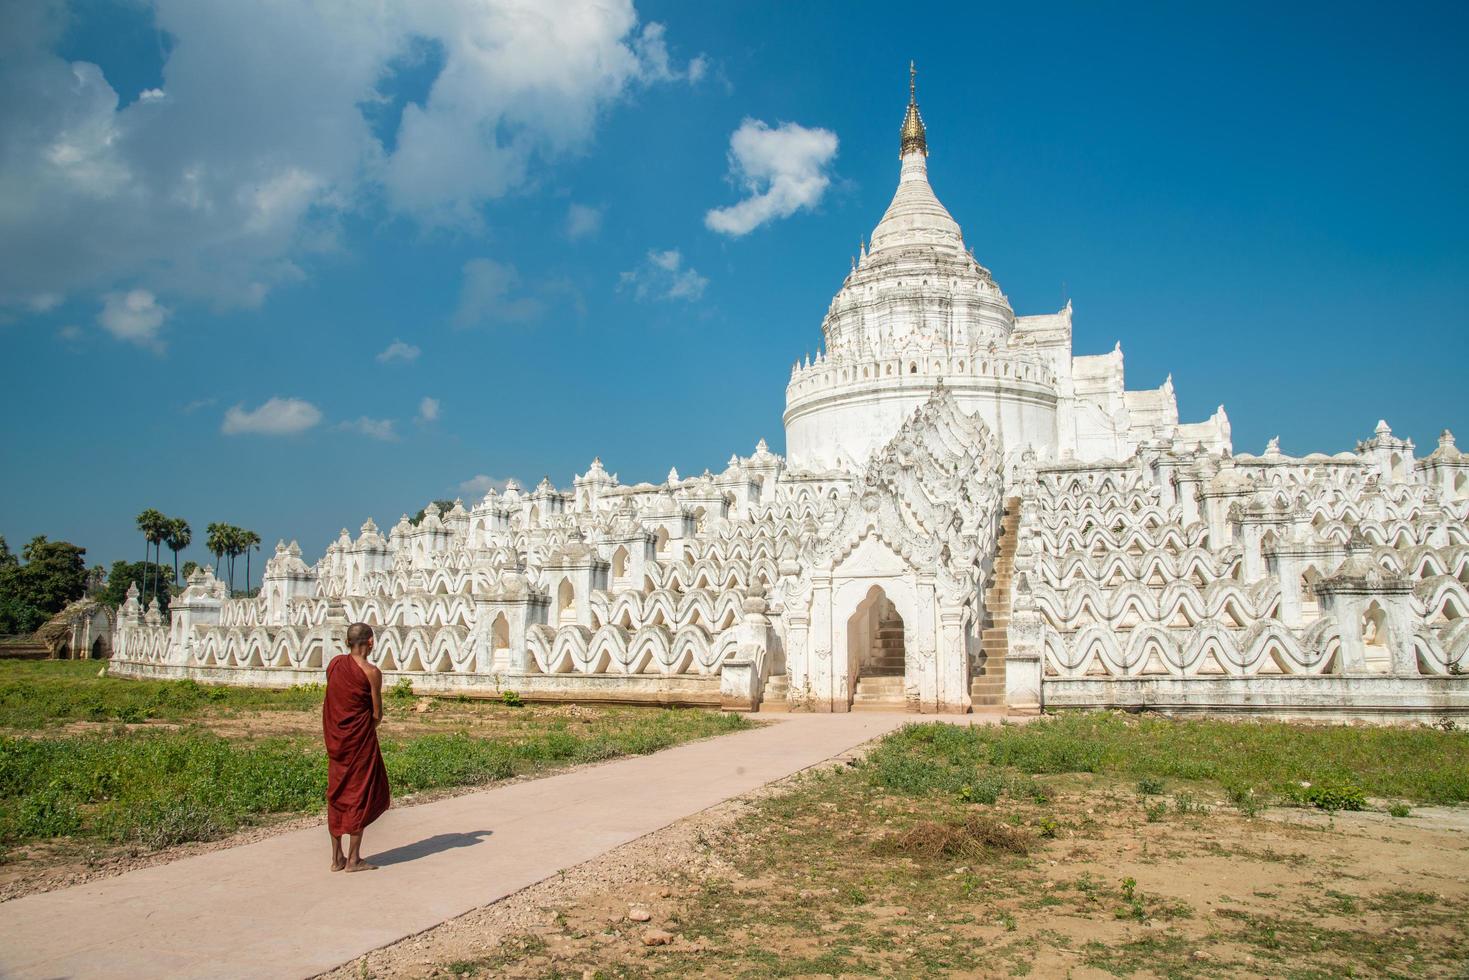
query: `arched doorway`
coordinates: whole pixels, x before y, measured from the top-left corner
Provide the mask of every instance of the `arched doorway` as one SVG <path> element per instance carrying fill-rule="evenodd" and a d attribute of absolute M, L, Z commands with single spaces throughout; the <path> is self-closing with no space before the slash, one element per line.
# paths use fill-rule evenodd
<path fill-rule="evenodd" d="M 493 620 L 491 628 L 491 641 L 492 655 L 508 656 L 510 645 L 509 626 L 505 615 L 502 611 Z"/>
<path fill-rule="evenodd" d="M 575 591 L 570 578 L 563 578 L 558 591 L 557 607 L 558 606 L 556 622 L 561 625 L 575 624 L 577 615 Z"/>
<path fill-rule="evenodd" d="M 93 642 L 91 648 L 90 659 L 108 659 L 109 655 L 109 651 L 104 637 L 99 636 Z"/>
<path fill-rule="evenodd" d="M 873 584 L 848 620 L 846 632 L 849 662 L 855 682 L 853 689 L 853 706 L 891 706 L 904 701 L 904 679 L 906 668 L 903 618 L 880 585 Z"/>

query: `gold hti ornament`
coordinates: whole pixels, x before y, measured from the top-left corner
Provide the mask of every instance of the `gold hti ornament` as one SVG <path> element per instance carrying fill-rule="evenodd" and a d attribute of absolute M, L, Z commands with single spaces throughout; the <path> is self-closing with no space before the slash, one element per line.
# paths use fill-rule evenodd
<path fill-rule="evenodd" d="M 900 156 L 904 156 L 911 152 L 919 152 L 927 156 L 926 132 L 916 100 L 916 67 L 910 60 L 910 98 L 901 130 Z"/>

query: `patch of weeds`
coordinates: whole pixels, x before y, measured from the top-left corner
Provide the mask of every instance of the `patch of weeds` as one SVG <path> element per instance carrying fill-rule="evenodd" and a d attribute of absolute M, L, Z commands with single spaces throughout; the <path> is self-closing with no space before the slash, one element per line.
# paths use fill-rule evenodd
<path fill-rule="evenodd" d="M 1207 807 L 1203 804 L 1198 802 L 1191 794 L 1184 792 L 1174 794 L 1173 802 L 1175 811 L 1182 815 L 1202 814 L 1207 812 Z"/>
<path fill-rule="evenodd" d="M 1359 811 L 1365 809 L 1367 802 L 1365 792 L 1358 786 L 1347 780 L 1329 778 L 1313 782 L 1303 781 L 1287 788 L 1286 796 L 1297 805 L 1311 806 L 1328 811 Z"/>
<path fill-rule="evenodd" d="M 1195 945 L 1189 937 L 1171 931 L 1166 933 L 1154 933 L 1139 939 L 1111 946 L 1099 941 L 1088 942 L 1082 950 L 1083 961 L 1086 965 L 1119 976 L 1129 976 L 1137 972 L 1145 972 L 1150 975 L 1177 977 L 1196 975 L 1198 971 L 1188 958 Z"/>
<path fill-rule="evenodd" d="M 146 709 L 135 704 L 125 704 L 118 709 L 115 714 L 116 720 L 125 724 L 140 724 L 148 719 L 149 713 Z"/>
<path fill-rule="evenodd" d="M 521 695 L 517 692 L 513 690 L 504 690 L 501 695 L 500 700 L 503 705 L 510 707 L 522 707 L 525 703 Z"/>
<path fill-rule="evenodd" d="M 1048 816 L 1042 816 L 1037 822 L 1035 826 L 1037 834 L 1042 838 L 1047 839 L 1054 839 L 1058 836 L 1061 825 L 1054 819 Z"/>
<path fill-rule="evenodd" d="M 1248 817 L 1254 817 L 1260 812 L 1264 805 L 1264 801 L 1261 796 L 1257 794 L 1254 786 L 1242 784 L 1227 784 L 1225 787 L 1227 795 L 1232 805 L 1244 815 Z"/>
<path fill-rule="evenodd" d="M 1367 904 L 1373 911 L 1396 913 L 1410 913 L 1435 904 L 1439 901 L 1434 894 L 1427 892 L 1399 889 L 1376 893 L 1367 900 Z"/>
<path fill-rule="evenodd" d="M 415 696 L 411 679 L 402 676 L 388 691 L 388 697 L 395 703 L 400 705 L 414 700 Z"/>
<path fill-rule="evenodd" d="M 1167 802 L 1160 800 L 1147 805 L 1145 809 L 1146 820 L 1151 823 L 1161 822 L 1166 815 L 1168 810 Z"/>
<path fill-rule="evenodd" d="M 991 773 L 962 787 L 959 792 L 959 800 L 964 803 L 976 803 L 988 805 L 994 805 L 998 800 L 1003 788 L 1003 781 L 997 773 Z"/>
<path fill-rule="evenodd" d="M 1163 779 L 1153 776 L 1144 776 L 1137 781 L 1137 793 L 1142 796 L 1158 795 L 1163 793 L 1165 788 Z"/>
<path fill-rule="evenodd" d="M 1136 879 L 1130 876 L 1123 879 L 1120 886 L 1121 893 L 1125 906 L 1117 910 L 1116 918 L 1130 918 L 1140 921 L 1147 921 L 1148 917 L 1142 898 L 1137 892 L 1137 884 Z"/>
<path fill-rule="evenodd" d="M 1396 802 L 1391 804 L 1386 808 L 1389 815 L 1395 818 L 1405 818 L 1411 815 L 1411 809 L 1406 803 Z"/>

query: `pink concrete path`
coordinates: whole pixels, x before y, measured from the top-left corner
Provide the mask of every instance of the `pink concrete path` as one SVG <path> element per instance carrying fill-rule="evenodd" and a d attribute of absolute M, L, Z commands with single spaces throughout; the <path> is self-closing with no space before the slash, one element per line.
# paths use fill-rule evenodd
<path fill-rule="evenodd" d="M 314 975 L 512 893 L 710 806 L 826 760 L 918 717 L 903 713 L 774 716 L 775 724 L 659 752 L 390 812 L 370 828 L 365 853 L 382 869 L 353 875 L 329 873 L 329 844 L 323 826 L 0 904 L 0 977 L 301 977 Z"/>

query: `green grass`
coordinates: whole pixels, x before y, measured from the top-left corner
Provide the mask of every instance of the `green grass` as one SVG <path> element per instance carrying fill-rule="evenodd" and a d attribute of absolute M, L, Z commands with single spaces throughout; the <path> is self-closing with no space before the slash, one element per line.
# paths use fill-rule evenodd
<path fill-rule="evenodd" d="M 937 792 L 963 795 L 963 788 L 1003 781 L 1013 785 L 1015 774 L 1094 773 L 1131 778 L 1151 789 L 1168 779 L 1217 783 L 1233 798 L 1244 799 L 1249 791 L 1310 802 L 1299 783 L 1358 790 L 1365 795 L 1447 805 L 1469 801 L 1469 732 L 1447 732 L 1429 728 L 1376 728 L 1352 726 L 1305 726 L 1280 723 L 1185 720 L 1092 713 L 1065 715 L 1028 724 L 964 728 L 946 725 L 910 725 L 889 737 L 868 758 L 875 780 L 888 789 L 909 794 Z"/>
<path fill-rule="evenodd" d="M 128 680 L 99 675 L 105 663 L 97 661 L 0 661 L 0 729 L 42 729 L 79 721 L 136 723 L 153 719 L 179 721 L 228 710 L 275 710 L 298 711 L 321 708 L 325 687 L 314 685 L 273 690 L 201 685 L 191 680 L 172 681 Z"/>
<path fill-rule="evenodd" d="M 944 724 L 910 725 L 886 737 L 855 764 L 818 767 L 796 777 L 786 791 L 755 801 L 729 832 L 698 840 L 729 872 L 670 874 L 686 897 L 654 909 L 655 921 L 678 934 L 679 944 L 646 958 L 635 926 L 608 922 L 596 905 L 559 925 L 555 952 L 540 937 L 511 937 L 486 957 L 453 963 L 453 973 L 468 976 L 718 976 L 1023 974 L 1035 969 L 1043 947 L 1069 947 L 1073 941 L 1046 925 L 1080 918 L 1108 924 L 1099 940 L 1076 945 L 1079 962 L 1119 976 L 1233 976 L 1247 967 L 1247 954 L 1279 976 L 1344 976 L 1358 962 L 1369 975 L 1461 975 L 1462 945 L 1444 937 L 1460 908 L 1422 891 L 1383 891 L 1341 904 L 1341 893 L 1327 893 L 1331 909 L 1374 914 L 1372 921 L 1331 930 L 1320 922 L 1320 888 L 1305 889 L 1310 915 L 1202 910 L 1156 887 L 1145 836 L 1126 873 L 1102 879 L 1068 870 L 1068 850 L 1090 862 L 1091 834 L 1123 805 L 1142 805 L 1150 823 L 1204 811 L 1189 792 L 1230 803 L 1227 820 L 1252 814 L 1261 797 L 1314 778 L 1319 786 L 1364 786 L 1374 795 L 1453 802 L 1466 799 L 1469 746 L 1463 733 L 1087 715 L 1044 719 L 1025 726 L 963 728 Z M 1297 862 L 1293 855 L 1233 850 L 1236 860 Z M 1418 966 L 1402 970 L 1403 949 L 1412 948 Z M 1212 831 L 1250 835 L 1236 823 Z M 1064 778 L 1077 772 L 1099 774 L 1099 779 Z M 1300 867 L 1301 880 L 1325 870 Z M 1067 839 L 1048 851 L 1047 839 Z"/>
<path fill-rule="evenodd" d="M 0 736 L 0 847 L 60 837 L 82 837 L 153 848 L 218 837 L 269 816 L 320 811 L 325 803 L 326 759 L 319 740 L 301 737 L 232 741 L 196 726 L 180 731 L 119 729 L 114 732 L 51 738 Z M 459 733 L 434 733 L 399 739 L 385 738 L 382 748 L 395 796 L 438 788 L 479 785 L 548 767 L 648 753 L 688 740 L 740 730 L 750 725 L 743 716 L 690 710 L 607 711 L 592 722 L 572 724 L 556 717 L 492 738 Z"/>

